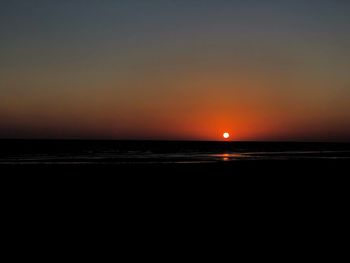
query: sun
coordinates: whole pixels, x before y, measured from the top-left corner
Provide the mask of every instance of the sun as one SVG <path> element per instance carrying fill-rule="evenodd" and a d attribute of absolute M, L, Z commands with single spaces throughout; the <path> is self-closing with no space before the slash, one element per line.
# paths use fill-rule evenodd
<path fill-rule="evenodd" d="M 227 132 L 226 131 L 223 135 L 224 138 L 226 139 L 230 138 L 230 134 Z"/>

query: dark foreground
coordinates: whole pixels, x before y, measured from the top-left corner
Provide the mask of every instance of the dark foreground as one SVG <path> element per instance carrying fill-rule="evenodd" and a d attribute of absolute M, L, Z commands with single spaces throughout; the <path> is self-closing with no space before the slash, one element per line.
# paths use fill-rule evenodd
<path fill-rule="evenodd" d="M 295 254 L 295 244 L 310 251 L 310 245 L 344 239 L 335 237 L 327 238 L 330 234 L 338 233 L 342 234 L 348 225 L 349 175 L 348 145 L 338 145 L 252 144 L 248 145 L 208 144 L 193 145 L 184 143 L 176 144 L 170 143 L 169 148 L 153 143 L 150 151 L 148 143 L 139 145 L 125 143 L 116 144 L 111 154 L 110 147 L 92 151 L 90 145 L 50 143 L 18 142 L 17 146 L 11 143 L 2 148 L 2 158 L 0 183 L 2 199 L 3 226 L 11 231 L 11 236 L 17 240 L 19 236 L 13 234 L 16 230 L 27 238 L 26 244 L 31 244 L 40 231 L 44 233 L 41 237 L 48 247 L 53 245 L 45 240 L 62 238 L 65 244 L 70 243 L 75 251 L 77 243 L 92 242 L 94 250 L 96 243 L 114 247 L 113 239 L 127 246 L 138 241 L 142 247 L 150 245 L 158 251 L 161 246 L 169 247 L 169 239 L 176 243 L 173 247 L 176 255 L 179 246 L 188 243 L 188 248 L 193 249 L 193 244 L 222 242 L 232 251 L 232 239 L 243 247 L 252 242 L 259 246 L 268 245 L 275 255 L 278 246 L 291 249 L 286 255 Z M 152 239 L 156 239 L 161 245 L 153 245 Z M 276 245 L 270 245 L 269 238 L 275 241 Z M 286 245 L 284 240 L 291 242 L 292 246 Z M 133 246 L 130 255 L 136 251 Z"/>
<path fill-rule="evenodd" d="M 328 194 L 326 192 L 340 194 L 347 192 L 341 191 L 348 188 L 347 180 L 350 174 L 350 166 L 347 160 L 341 159 L 339 160 L 293 160 L 271 161 L 264 160 L 256 161 L 246 161 L 211 163 L 177 164 L 87 164 L 38 164 L 4 165 L 0 166 L 2 171 L 2 179 L 9 180 L 14 183 L 14 187 L 23 189 L 27 191 L 35 190 L 51 192 L 54 191 L 65 191 L 110 194 L 116 194 L 124 192 L 128 192 L 152 194 L 158 192 L 166 195 L 171 194 L 180 195 L 181 191 L 188 192 L 200 192 L 204 194 L 211 194 L 219 190 L 219 194 L 236 194 L 241 193 L 262 194 L 279 193 L 283 195 L 288 194 L 295 197 L 306 192 Z"/>
<path fill-rule="evenodd" d="M 327 160 L 270 160 L 209 163 L 171 164 L 43 164 L 1 165 L 2 211 L 6 211 L 6 217 L 20 229 L 40 229 L 46 224 L 57 231 L 57 235 L 69 236 L 80 228 L 79 237 L 88 238 L 93 229 L 118 236 L 126 232 L 125 237 L 132 239 L 141 236 L 142 244 L 149 244 L 149 238 L 154 236 L 155 232 L 162 233 L 160 240 L 177 236 L 185 241 L 192 232 L 199 239 L 207 237 L 208 233 L 226 234 L 230 230 L 233 236 L 243 232 L 242 238 L 250 239 L 253 234 L 261 237 L 260 244 L 265 243 L 265 237 L 271 237 L 271 232 L 278 233 L 284 238 L 295 236 L 300 239 L 309 233 L 317 240 L 337 228 L 336 232 L 342 233 L 348 210 L 349 190 L 348 178 L 350 173 L 348 160 L 343 159 Z M 280 239 L 277 234 L 276 240 Z"/>
<path fill-rule="evenodd" d="M 321 198 L 326 196 L 344 198 L 348 195 L 348 179 L 350 172 L 350 144 L 261 143 L 176 142 L 136 142 L 84 141 L 16 141 L 2 141 L 2 146 L 0 162 L 1 176 L 3 190 L 21 194 L 25 192 L 28 196 L 37 195 L 41 198 L 52 196 L 56 198 L 65 198 L 71 196 L 93 196 L 109 200 L 117 197 L 127 200 L 138 197 L 140 202 L 150 196 L 159 202 L 164 198 L 179 199 L 188 196 L 195 196 L 202 198 L 209 196 L 222 199 L 235 197 L 239 200 L 254 199 L 258 202 L 261 198 L 270 197 L 276 201 L 283 197 L 294 199 L 309 197 Z"/>

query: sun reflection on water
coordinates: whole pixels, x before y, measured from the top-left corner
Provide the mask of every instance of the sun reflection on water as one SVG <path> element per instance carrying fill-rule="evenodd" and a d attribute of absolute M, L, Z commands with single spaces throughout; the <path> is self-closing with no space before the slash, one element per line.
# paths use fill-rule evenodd
<path fill-rule="evenodd" d="M 216 158 L 217 158 L 223 161 L 231 161 L 237 159 L 241 159 L 245 156 L 243 154 L 237 153 L 224 153 L 220 154 L 216 154 L 212 156 Z"/>

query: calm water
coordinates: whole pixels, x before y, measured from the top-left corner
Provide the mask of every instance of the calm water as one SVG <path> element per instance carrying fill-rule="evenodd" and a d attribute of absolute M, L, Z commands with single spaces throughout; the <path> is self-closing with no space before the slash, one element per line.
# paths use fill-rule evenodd
<path fill-rule="evenodd" d="M 53 163 L 72 164 L 97 163 L 101 164 L 144 163 L 195 163 L 228 162 L 247 160 L 281 160 L 304 159 L 350 159 L 350 144 L 334 143 L 301 143 L 253 142 L 190 142 L 168 141 L 90 141 L 56 140 L 1 140 L 0 164 L 22 164 Z"/>

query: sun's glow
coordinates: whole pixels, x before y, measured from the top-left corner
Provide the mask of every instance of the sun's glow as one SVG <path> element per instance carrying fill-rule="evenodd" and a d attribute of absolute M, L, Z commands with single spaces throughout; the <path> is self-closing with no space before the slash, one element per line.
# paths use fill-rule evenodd
<path fill-rule="evenodd" d="M 226 140 L 227 139 L 230 137 L 230 134 L 226 132 L 223 134 L 223 136 Z"/>

